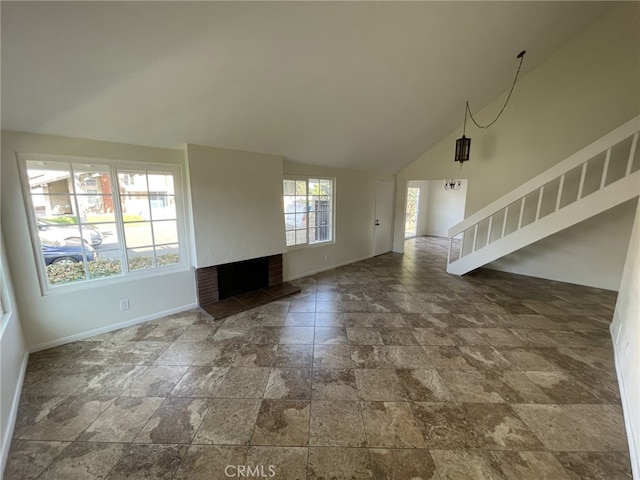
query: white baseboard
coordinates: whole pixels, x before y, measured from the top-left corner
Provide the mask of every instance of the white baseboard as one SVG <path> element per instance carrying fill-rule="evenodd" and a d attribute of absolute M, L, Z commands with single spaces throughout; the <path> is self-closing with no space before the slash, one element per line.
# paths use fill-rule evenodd
<path fill-rule="evenodd" d="M 631 464 L 632 470 L 632 478 L 635 480 L 640 480 L 640 457 L 636 445 L 633 427 L 630 418 L 630 407 L 622 373 L 622 369 L 619 363 L 614 334 L 614 322 L 610 326 L 610 331 L 613 341 L 614 355 L 614 359 L 620 394 L 622 407 L 623 411 Z"/>
<path fill-rule="evenodd" d="M 2 476 L 5 469 L 12 441 L 20 400 L 28 362 L 29 353 L 25 352 L 21 363 L 19 376 L 16 385 L 13 387 L 15 388 L 10 411 L 7 421 L 8 428 L 7 429 L 1 443 L 0 462 L 0 479 Z"/>
<path fill-rule="evenodd" d="M 319 273 L 337 268 L 354 263 L 372 258 L 373 258 L 372 254 L 362 257 L 335 264 L 330 265 L 326 265 L 318 269 L 311 270 L 306 272 L 286 277 L 282 280 L 287 281 L 291 281 Z"/>
<path fill-rule="evenodd" d="M 29 353 L 32 353 L 76 341 L 85 339 L 97 335 L 157 319 L 169 315 L 181 312 L 198 307 L 197 303 L 190 304 L 158 312 L 144 316 L 92 330 L 46 342 L 28 348 Z"/>

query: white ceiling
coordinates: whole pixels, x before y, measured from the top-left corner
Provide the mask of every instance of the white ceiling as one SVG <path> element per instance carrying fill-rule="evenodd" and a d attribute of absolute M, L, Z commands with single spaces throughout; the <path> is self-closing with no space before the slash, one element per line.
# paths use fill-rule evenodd
<path fill-rule="evenodd" d="M 527 48 L 522 74 L 527 73 L 609 9 L 613 2 L 202 2 L 2 2 L 2 128 L 145 145 L 180 148 L 187 142 L 283 155 L 294 162 L 398 172 L 461 124 L 467 97 L 475 112 L 509 88 L 517 65 L 516 54 Z"/>

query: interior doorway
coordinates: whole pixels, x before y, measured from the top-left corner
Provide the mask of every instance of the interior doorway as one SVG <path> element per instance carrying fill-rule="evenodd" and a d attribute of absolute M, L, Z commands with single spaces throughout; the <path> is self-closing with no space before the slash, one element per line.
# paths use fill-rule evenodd
<path fill-rule="evenodd" d="M 445 188 L 445 180 L 409 180 L 407 184 L 407 195 L 405 215 L 405 238 L 410 238 L 416 236 L 430 236 L 447 237 L 449 229 L 464 219 L 468 180 L 459 180 L 459 187 L 453 188 Z"/>

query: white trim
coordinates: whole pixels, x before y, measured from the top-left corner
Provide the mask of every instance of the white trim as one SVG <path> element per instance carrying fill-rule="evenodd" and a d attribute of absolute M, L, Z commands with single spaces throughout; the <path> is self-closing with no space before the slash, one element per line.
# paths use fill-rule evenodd
<path fill-rule="evenodd" d="M 55 347 L 76 341 L 83 340 L 90 337 L 146 322 L 160 318 L 169 315 L 181 312 L 198 307 L 198 303 L 194 303 L 173 308 L 129 320 L 68 336 L 46 342 L 28 348 L 29 353 L 34 353 L 43 350 Z"/>
<path fill-rule="evenodd" d="M 0 478 L 4 473 L 12 441 L 22 390 L 28 362 L 29 352 L 25 351 L 23 357 L 17 382 L 15 386 L 14 394 L 10 411 L 7 421 L 7 428 L 5 433 L 5 437 L 0 440 L 2 440 L 0 456 Z"/>
<path fill-rule="evenodd" d="M 602 137 L 538 175 L 532 178 L 505 195 L 477 211 L 449 229 L 448 237 L 454 236 L 505 207 L 517 201 L 543 185 L 557 178 L 634 134 L 640 129 L 640 116 L 637 116 Z"/>
<path fill-rule="evenodd" d="M 84 290 L 111 283 L 117 283 L 142 277 L 168 274 L 190 269 L 190 256 L 186 216 L 185 175 L 183 165 L 179 163 L 150 163 L 117 159 L 79 157 L 72 155 L 53 155 L 23 152 L 16 152 L 16 156 L 31 241 L 42 296 Z M 45 262 L 42 252 L 35 211 L 29 183 L 27 161 L 44 162 L 55 162 L 69 164 L 73 175 L 73 164 L 100 165 L 108 168 L 112 189 L 111 194 L 120 215 L 116 214 L 113 222 L 119 230 L 118 235 L 122 258 L 122 273 L 108 277 L 92 278 L 61 284 L 49 284 Z M 176 207 L 176 221 L 178 237 L 178 250 L 180 257 L 180 264 L 160 267 L 138 271 L 129 271 L 127 261 L 126 246 L 120 201 L 121 195 L 117 173 L 121 170 L 142 170 L 146 172 L 171 174 L 173 178 Z M 75 191 L 68 194 L 75 199 L 77 195 Z"/>
<path fill-rule="evenodd" d="M 613 331 L 614 323 L 611 323 L 609 329 L 613 341 L 614 359 L 616 374 L 618 381 L 619 390 L 621 401 L 629 451 L 630 461 L 632 469 L 632 479 L 640 479 L 640 459 L 638 455 L 639 453 L 636 447 L 635 437 L 634 435 L 633 426 L 630 421 L 630 407 L 624 383 L 623 377 L 621 373 L 622 369 L 619 363 L 616 347 L 615 336 Z"/>
<path fill-rule="evenodd" d="M 335 244 L 336 240 L 336 200 L 337 196 L 336 191 L 336 177 L 312 175 L 289 175 L 285 174 L 283 177 L 283 213 L 285 221 L 285 246 L 287 250 L 292 250 L 319 247 Z M 301 181 L 306 181 L 306 193 L 307 203 L 309 202 L 309 198 L 315 196 L 309 194 L 309 180 L 329 180 L 331 183 L 331 211 L 331 240 L 319 241 L 311 243 L 309 240 L 309 233 L 310 227 L 307 221 L 305 229 L 306 235 L 306 239 L 305 243 L 297 243 L 290 245 L 286 245 L 286 233 L 299 231 L 297 229 L 291 230 L 286 230 L 286 216 L 291 214 L 284 211 L 284 197 L 289 195 L 284 194 L 284 183 L 286 180 Z M 299 196 L 297 194 L 293 196 Z M 308 219 L 308 211 L 307 216 Z"/>
<path fill-rule="evenodd" d="M 373 258 L 373 255 L 369 255 L 327 266 L 326 266 L 299 274 L 282 279 L 286 282 L 291 281 L 319 273 L 337 268 L 354 263 L 372 258 Z"/>

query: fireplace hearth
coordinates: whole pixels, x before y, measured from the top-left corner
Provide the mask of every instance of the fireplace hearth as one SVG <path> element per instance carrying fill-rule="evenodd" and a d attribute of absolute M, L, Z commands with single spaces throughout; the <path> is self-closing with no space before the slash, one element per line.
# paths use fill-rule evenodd
<path fill-rule="evenodd" d="M 199 306 L 216 318 L 220 318 L 244 311 L 299 292 L 298 288 L 283 282 L 282 254 L 196 269 L 196 277 Z"/>

